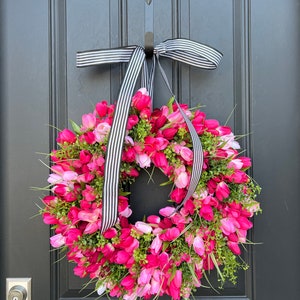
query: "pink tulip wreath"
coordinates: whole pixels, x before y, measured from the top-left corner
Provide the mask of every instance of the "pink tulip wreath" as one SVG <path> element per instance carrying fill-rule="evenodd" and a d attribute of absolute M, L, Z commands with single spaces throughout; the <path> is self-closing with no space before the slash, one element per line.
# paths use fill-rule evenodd
<path fill-rule="evenodd" d="M 201 279 L 206 278 L 209 271 L 216 268 L 221 285 L 226 279 L 235 283 L 237 270 L 246 267 L 244 262 L 239 257 L 241 253 L 240 245 L 247 243 L 246 234 L 253 224 L 250 220 L 254 213 L 260 211 L 259 204 L 255 199 L 260 189 L 245 172 L 251 165 L 250 159 L 239 155 L 238 151 L 240 147 L 229 127 L 219 125 L 218 121 L 207 118 L 202 111 L 189 109 L 184 103 L 180 105 L 192 122 L 201 140 L 204 153 L 204 162 L 201 179 L 193 196 L 176 212 L 175 207 L 182 202 L 189 186 L 191 167 L 193 163 L 193 154 L 190 137 L 187 127 L 177 107 L 171 100 L 168 105 L 151 111 L 150 106 L 151 99 L 145 89 L 140 89 L 133 97 L 128 122 L 121 165 L 118 213 L 119 215 L 117 225 L 100 234 L 102 214 L 102 194 L 106 147 L 115 107 L 103 101 L 96 104 L 94 112 L 82 116 L 82 126 L 73 123 L 74 132 L 66 129 L 59 132 L 57 140 L 60 149 L 51 152 L 52 168 L 48 180 L 52 194 L 43 198 L 44 207 L 41 211 L 44 223 L 52 225 L 55 234 L 50 238 L 51 246 L 66 249 L 68 260 L 75 263 L 74 273 L 82 278 L 88 276 L 95 281 L 95 288 L 99 295 L 107 293 L 111 296 L 127 300 L 142 298 L 147 299 L 153 296 L 169 295 L 173 299 L 188 298 L 195 289 L 201 286 Z M 141 169 L 156 167 L 164 173 L 173 187 L 168 200 L 169 204 L 159 210 L 159 215 L 150 215 L 132 225 L 128 218 L 132 213 L 129 202 L 128 193 L 123 187 L 134 182 Z"/>

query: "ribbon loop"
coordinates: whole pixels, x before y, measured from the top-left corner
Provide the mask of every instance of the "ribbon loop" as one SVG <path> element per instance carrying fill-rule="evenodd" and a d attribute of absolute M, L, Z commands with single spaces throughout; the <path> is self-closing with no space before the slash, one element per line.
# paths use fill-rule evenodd
<path fill-rule="evenodd" d="M 103 233 L 117 222 L 118 216 L 118 198 L 120 166 L 123 146 L 126 130 L 127 121 L 134 88 L 141 70 L 143 66 L 142 81 L 152 98 L 153 86 L 156 62 L 157 61 L 164 80 L 173 96 L 173 94 L 167 79 L 166 75 L 159 62 L 159 57 L 164 57 L 193 66 L 205 69 L 213 70 L 217 67 L 222 57 L 220 52 L 208 46 L 186 39 L 172 39 L 165 41 L 154 47 L 154 54 L 149 72 L 145 56 L 145 49 L 139 46 L 131 46 L 120 48 L 100 50 L 85 51 L 77 53 L 77 67 L 83 67 L 111 63 L 129 62 L 120 90 L 108 141 L 105 163 L 102 205 L 102 219 L 101 232 Z M 194 156 L 190 184 L 186 195 L 181 204 L 177 207 L 177 211 L 191 197 L 195 190 L 201 177 L 203 162 L 203 154 L 201 142 L 196 131 L 188 117 L 175 98 L 175 102 L 187 125 L 192 139 Z"/>
<path fill-rule="evenodd" d="M 183 39 L 172 39 L 164 41 L 155 47 L 154 51 L 158 56 L 162 56 L 191 65 L 197 67 L 211 70 L 216 68 L 220 62 L 222 55 L 220 52 L 208 46 L 191 40 Z"/>

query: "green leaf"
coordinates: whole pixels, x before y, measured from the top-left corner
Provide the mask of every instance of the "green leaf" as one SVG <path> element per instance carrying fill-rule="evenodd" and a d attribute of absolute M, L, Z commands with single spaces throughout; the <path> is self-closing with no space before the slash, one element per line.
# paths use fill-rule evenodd
<path fill-rule="evenodd" d="M 75 133 L 79 134 L 83 134 L 82 133 L 80 129 L 80 126 L 76 124 L 73 120 L 70 120 L 71 125 Z"/>
<path fill-rule="evenodd" d="M 165 186 L 169 185 L 173 183 L 173 181 L 169 180 L 171 181 L 167 181 L 160 184 L 160 186 Z"/>
<path fill-rule="evenodd" d="M 175 98 L 173 95 L 169 100 L 167 104 L 167 106 L 169 109 L 169 113 L 172 113 L 173 111 L 173 107 L 172 106 L 174 102 Z"/>

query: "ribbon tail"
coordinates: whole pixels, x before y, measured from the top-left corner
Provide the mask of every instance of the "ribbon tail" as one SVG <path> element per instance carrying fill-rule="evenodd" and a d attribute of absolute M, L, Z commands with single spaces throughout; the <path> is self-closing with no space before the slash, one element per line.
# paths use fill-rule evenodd
<path fill-rule="evenodd" d="M 128 115 L 132 99 L 132 96 L 135 85 L 144 61 L 145 56 L 143 48 L 137 47 L 134 51 L 130 60 L 120 91 L 115 111 L 114 117 L 109 136 L 106 155 L 104 177 L 103 195 L 102 204 L 102 220 L 101 233 L 105 232 L 108 228 L 112 227 L 117 221 L 118 215 L 118 204 L 119 182 L 119 178 L 121 158 L 127 123 Z"/>

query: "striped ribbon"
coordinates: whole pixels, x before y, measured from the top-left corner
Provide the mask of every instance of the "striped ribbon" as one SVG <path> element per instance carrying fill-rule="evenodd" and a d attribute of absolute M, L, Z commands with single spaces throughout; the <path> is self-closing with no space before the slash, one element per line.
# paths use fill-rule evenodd
<path fill-rule="evenodd" d="M 127 120 L 134 88 L 142 68 L 142 84 L 148 89 L 151 96 L 153 92 L 153 85 L 155 69 L 155 62 L 157 61 L 164 80 L 172 95 L 172 91 L 168 82 L 167 77 L 160 64 L 159 57 L 165 57 L 197 67 L 211 70 L 217 67 L 222 57 L 220 52 L 208 46 L 186 39 L 171 39 L 161 43 L 154 48 L 154 55 L 152 59 L 152 65 L 149 71 L 145 57 L 144 48 L 137 46 L 131 46 L 120 48 L 101 50 L 84 51 L 77 53 L 77 67 L 85 67 L 95 65 L 112 63 L 129 62 L 119 94 L 113 121 L 111 128 L 107 146 L 104 179 L 102 206 L 102 221 L 101 232 L 103 233 L 117 222 L 118 216 L 118 201 L 119 181 L 121 157 L 126 130 Z M 190 184 L 186 196 L 180 205 L 177 210 L 191 197 L 195 190 L 200 179 L 203 165 L 203 154 L 201 142 L 196 131 L 188 117 L 184 112 L 175 98 L 175 102 L 187 125 L 192 139 L 194 156 Z"/>

